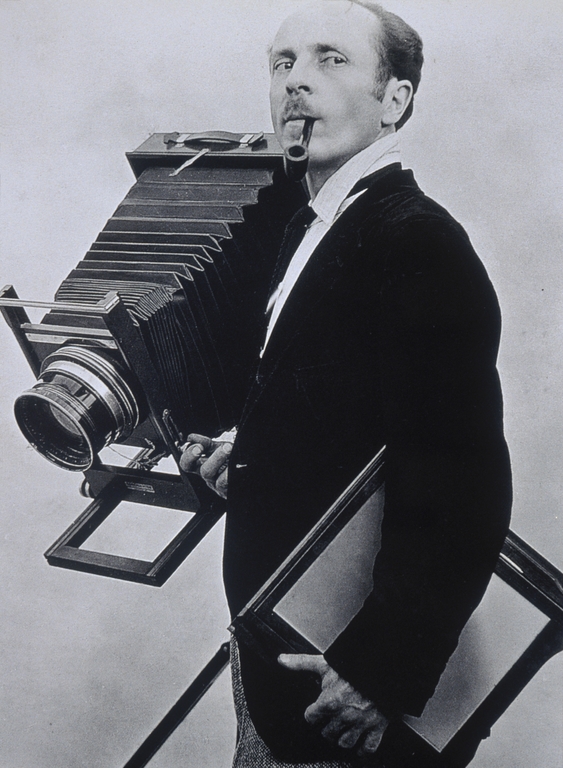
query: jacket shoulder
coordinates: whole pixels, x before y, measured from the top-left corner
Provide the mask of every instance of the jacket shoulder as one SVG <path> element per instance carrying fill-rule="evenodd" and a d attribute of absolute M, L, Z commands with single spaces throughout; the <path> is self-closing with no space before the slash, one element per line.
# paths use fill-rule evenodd
<path fill-rule="evenodd" d="M 478 307 L 486 307 L 497 316 L 499 310 L 495 292 L 482 261 L 476 253 L 464 228 L 442 205 L 424 194 L 415 181 L 412 171 L 399 169 L 390 173 L 368 188 L 353 217 L 348 220 L 349 232 L 361 253 L 359 261 L 366 274 L 372 276 L 380 296 L 391 295 L 412 306 L 412 311 L 426 307 L 434 307 L 432 313 L 450 306 L 455 315 L 459 311 L 470 314 L 478 313 Z"/>
<path fill-rule="evenodd" d="M 382 226 L 390 230 L 399 229 L 409 225 L 420 226 L 426 223 L 430 226 L 449 228 L 461 236 L 468 237 L 464 229 L 448 211 L 440 204 L 425 194 L 418 185 L 411 170 L 396 169 L 378 179 L 374 177 L 374 182 L 367 188 L 362 209 L 358 208 L 358 213 L 363 216 L 367 226 Z"/>

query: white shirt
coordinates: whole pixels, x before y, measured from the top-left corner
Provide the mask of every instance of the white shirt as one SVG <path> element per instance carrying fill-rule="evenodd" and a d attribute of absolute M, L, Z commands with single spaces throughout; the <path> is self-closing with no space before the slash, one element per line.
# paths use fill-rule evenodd
<path fill-rule="evenodd" d="M 266 312 L 272 310 L 261 357 L 287 299 L 311 256 L 320 242 L 343 211 L 366 190 L 347 198 L 350 191 L 360 179 L 396 162 L 401 162 L 401 158 L 398 135 L 394 132 L 378 140 L 355 155 L 327 179 L 314 200 L 309 203 L 317 215 L 316 219 L 310 224 L 288 267 L 282 280 L 270 298 Z"/>

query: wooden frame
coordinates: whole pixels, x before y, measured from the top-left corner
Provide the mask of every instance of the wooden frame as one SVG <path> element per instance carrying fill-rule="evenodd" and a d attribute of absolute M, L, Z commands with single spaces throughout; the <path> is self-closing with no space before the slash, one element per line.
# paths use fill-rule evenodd
<path fill-rule="evenodd" d="M 275 611 L 275 607 L 362 507 L 368 499 L 383 488 L 383 450 L 381 450 L 332 506 L 307 536 L 234 620 L 230 629 L 238 638 L 250 644 L 266 659 L 283 652 L 296 653 L 319 653 L 319 649 L 279 615 Z"/>
<path fill-rule="evenodd" d="M 497 677 L 489 681 L 467 704 L 468 711 L 453 728 L 447 717 L 440 717 L 440 708 L 447 699 L 447 688 L 453 684 L 464 650 L 456 657 L 464 641 L 462 635 L 458 649 L 448 664 L 440 683 L 421 718 L 405 717 L 402 722 L 393 723 L 380 749 L 382 764 L 387 757 L 408 768 L 411 764 L 445 768 L 463 768 L 469 764 L 482 740 L 488 736 L 493 725 L 545 663 L 563 649 L 563 574 L 510 530 L 503 547 L 490 590 L 499 592 L 502 599 L 515 602 L 518 615 L 528 627 L 520 631 L 525 647 L 511 650 L 504 660 Z M 230 629 L 240 641 L 248 644 L 264 658 L 272 660 L 280 653 L 318 653 L 325 649 L 314 643 L 279 609 L 280 604 L 359 511 L 364 509 L 368 497 L 383 494 L 383 451 L 381 451 L 355 480 L 232 623 Z M 440 733 L 433 732 L 437 722 Z M 470 627 L 473 616 L 463 633 Z"/>
<path fill-rule="evenodd" d="M 45 553 L 45 557 L 50 565 L 91 573 L 154 586 L 162 586 L 220 518 L 225 510 L 220 498 L 203 510 L 194 492 L 185 485 L 179 476 L 162 473 L 100 465 L 100 467 L 86 472 L 87 480 L 100 484 L 100 480 L 106 484 L 97 492 L 93 501 Z M 165 507 L 193 513 L 189 521 L 158 555 L 152 562 L 93 551 L 81 548 L 93 532 L 103 523 L 122 501 Z"/>

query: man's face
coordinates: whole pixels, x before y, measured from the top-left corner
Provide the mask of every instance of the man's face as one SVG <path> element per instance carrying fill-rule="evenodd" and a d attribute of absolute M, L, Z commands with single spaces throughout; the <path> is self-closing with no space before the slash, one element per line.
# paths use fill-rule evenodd
<path fill-rule="evenodd" d="M 299 138 L 305 116 L 315 119 L 309 150 L 309 168 L 333 172 L 354 155 L 377 139 L 382 133 L 382 105 L 375 97 L 377 56 L 374 46 L 374 36 L 378 31 L 378 19 L 366 9 L 343 0 L 337 2 L 323 3 L 291 16 L 283 23 L 273 43 L 270 60 L 271 72 L 270 105 L 275 134 L 284 148 Z"/>

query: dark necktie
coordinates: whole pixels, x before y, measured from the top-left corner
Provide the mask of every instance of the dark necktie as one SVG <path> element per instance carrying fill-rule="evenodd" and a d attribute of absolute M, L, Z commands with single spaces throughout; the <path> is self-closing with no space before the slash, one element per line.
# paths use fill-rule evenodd
<path fill-rule="evenodd" d="M 317 217 L 317 215 L 311 206 L 306 204 L 296 212 L 288 224 L 285 231 L 278 258 L 272 277 L 270 288 L 270 295 L 275 291 L 285 274 L 291 260 L 303 238 L 308 227 Z"/>

